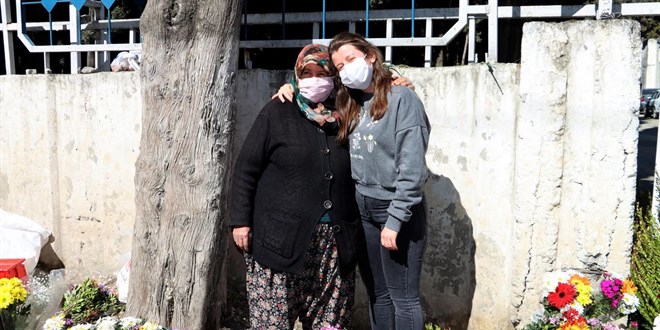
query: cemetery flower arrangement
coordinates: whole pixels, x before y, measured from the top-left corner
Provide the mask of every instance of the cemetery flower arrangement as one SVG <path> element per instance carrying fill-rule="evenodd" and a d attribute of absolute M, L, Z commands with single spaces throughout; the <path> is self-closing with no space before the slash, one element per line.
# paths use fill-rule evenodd
<path fill-rule="evenodd" d="M 593 284 L 587 276 L 573 271 L 566 272 L 559 271 L 546 274 L 543 279 L 542 298 L 542 308 L 536 312 L 531 323 L 526 326 L 525 330 L 550 329 L 573 330 L 602 330 L 635 329 L 637 324 L 626 325 L 621 319 L 637 310 L 639 300 L 636 295 L 637 289 L 632 280 L 606 272 Z"/>
<path fill-rule="evenodd" d="M 91 279 L 86 279 L 79 284 L 71 287 L 68 292 L 64 294 L 61 311 L 47 320 L 42 327 L 43 330 L 170 330 L 170 329 L 137 317 L 118 317 L 125 311 L 125 304 L 119 301 L 117 291 L 105 283 Z"/>
<path fill-rule="evenodd" d="M 117 316 L 108 316 L 100 318 L 94 322 L 77 324 L 67 323 L 71 321 L 66 319 L 64 314 L 60 313 L 47 320 L 43 327 L 44 330 L 59 330 L 63 329 L 74 330 L 168 330 L 170 329 L 159 325 L 139 318 L 129 317 L 118 318 Z"/>
<path fill-rule="evenodd" d="M 29 312 L 30 306 L 25 303 L 28 293 L 21 280 L 15 277 L 10 278 L 0 278 L 0 329 L 8 329 L 15 328 L 18 322 L 17 319 L 22 316 L 27 316 Z"/>
<path fill-rule="evenodd" d="M 118 300 L 117 292 L 104 283 L 90 279 L 86 279 L 81 283 L 74 286 L 65 294 L 63 300 L 62 311 L 69 322 L 74 324 L 83 323 L 90 323 L 104 316 L 114 315 L 125 310 L 125 305 Z"/>

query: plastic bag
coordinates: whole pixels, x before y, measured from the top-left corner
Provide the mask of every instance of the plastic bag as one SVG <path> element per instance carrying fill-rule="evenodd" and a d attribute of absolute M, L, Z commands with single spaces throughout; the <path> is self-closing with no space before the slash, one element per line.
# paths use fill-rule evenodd
<path fill-rule="evenodd" d="M 38 262 L 41 250 L 48 242 L 51 232 L 32 220 L 28 218 L 1 210 L 0 208 L 0 259 L 25 258 L 24 266 L 28 274 L 32 274 Z"/>
<path fill-rule="evenodd" d="M 141 53 L 136 51 L 132 51 L 130 52 L 120 52 L 110 64 L 111 69 L 113 72 L 126 71 L 140 71 Z"/>
<path fill-rule="evenodd" d="M 125 303 L 127 302 L 129 285 L 129 281 L 131 266 L 130 254 L 127 254 L 128 260 L 124 265 L 119 271 L 115 273 L 116 277 L 116 283 L 118 296 L 118 300 Z"/>

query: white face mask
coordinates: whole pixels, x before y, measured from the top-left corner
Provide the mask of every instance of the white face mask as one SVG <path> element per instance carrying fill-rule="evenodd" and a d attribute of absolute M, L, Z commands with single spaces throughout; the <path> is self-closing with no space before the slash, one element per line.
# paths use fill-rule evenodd
<path fill-rule="evenodd" d="M 299 80 L 298 85 L 301 95 L 313 102 L 318 103 L 326 100 L 332 91 L 334 87 L 334 83 L 332 77 L 312 77 L 308 78 L 304 78 Z"/>
<path fill-rule="evenodd" d="M 363 90 L 368 88 L 372 81 L 373 68 L 372 65 L 366 62 L 366 54 L 364 58 L 355 58 L 352 62 L 345 64 L 339 74 L 342 82 L 346 87 L 354 89 Z"/>

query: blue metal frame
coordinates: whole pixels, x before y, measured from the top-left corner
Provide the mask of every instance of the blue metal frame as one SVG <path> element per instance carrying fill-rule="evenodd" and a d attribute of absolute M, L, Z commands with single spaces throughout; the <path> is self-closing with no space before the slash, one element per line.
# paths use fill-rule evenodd
<path fill-rule="evenodd" d="M 326 0 L 323 0 L 322 3 L 322 39 L 323 39 L 327 38 L 325 37 L 326 15 Z"/>
<path fill-rule="evenodd" d="M 415 28 L 414 30 L 415 22 L 415 0 L 411 0 L 411 37 L 414 38 L 415 36 Z"/>
<path fill-rule="evenodd" d="M 22 15 L 22 31 L 26 31 L 26 13 L 25 6 L 30 5 L 42 5 L 42 7 L 48 11 L 49 21 L 49 33 L 50 45 L 53 46 L 54 44 L 53 28 L 52 9 L 59 3 L 68 3 L 72 5 L 76 8 L 77 15 L 80 17 L 80 8 L 74 4 L 73 0 L 58 0 L 45 2 L 40 0 L 35 0 L 23 1 L 20 2 Z M 108 44 L 112 43 L 111 37 L 112 21 L 111 8 L 117 2 L 114 0 L 104 0 L 103 3 L 105 10 L 107 10 L 107 24 Z M 78 20 L 77 29 L 77 45 L 82 45 L 82 29 L 80 20 Z M 138 6 L 144 9 L 144 0 L 133 0 Z M 247 26 L 247 11 L 245 11 L 245 26 Z M 48 6 L 52 6 L 49 11 Z M 243 1 L 247 4 L 247 0 Z M 108 8 L 107 4 L 111 5 Z M 30 40 L 33 45 L 34 43 Z M 25 36 L 29 39 L 31 38 Z"/>
<path fill-rule="evenodd" d="M 365 38 L 368 38 L 369 36 L 369 4 L 370 0 L 366 0 L 365 20 Z"/>

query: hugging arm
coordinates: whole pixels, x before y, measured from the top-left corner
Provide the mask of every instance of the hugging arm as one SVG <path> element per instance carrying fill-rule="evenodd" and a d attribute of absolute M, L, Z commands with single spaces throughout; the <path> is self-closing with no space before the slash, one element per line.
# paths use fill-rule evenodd
<path fill-rule="evenodd" d="M 271 99 L 279 98 L 279 99 L 283 104 L 285 101 L 285 99 L 293 103 L 293 88 L 291 84 L 287 83 L 280 87 L 277 93 L 272 95 Z M 398 85 L 406 87 L 415 90 L 414 84 L 406 77 L 396 76 L 398 77 L 393 77 L 392 85 Z"/>

